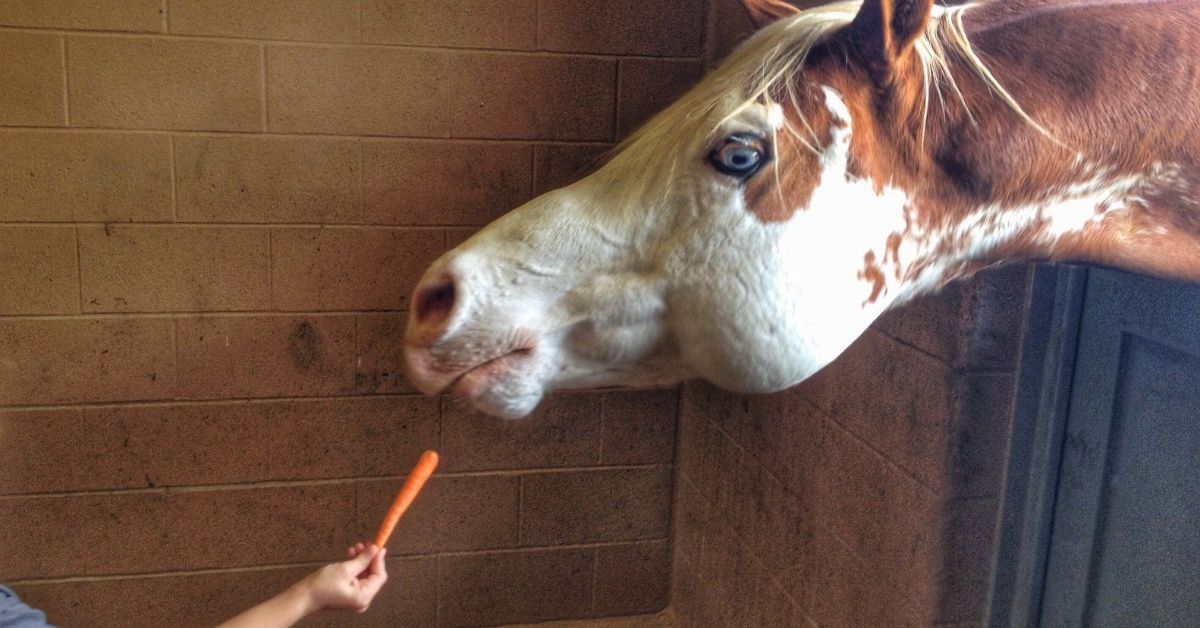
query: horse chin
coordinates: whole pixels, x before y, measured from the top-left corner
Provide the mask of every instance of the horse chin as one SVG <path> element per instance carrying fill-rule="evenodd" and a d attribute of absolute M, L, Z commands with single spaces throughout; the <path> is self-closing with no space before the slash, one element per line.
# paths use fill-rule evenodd
<path fill-rule="evenodd" d="M 523 352 L 516 352 L 488 362 L 465 373 L 456 381 L 452 388 L 454 396 L 467 402 L 483 413 L 506 419 L 518 419 L 526 417 L 534 411 L 545 394 L 545 385 L 536 374 L 533 356 Z"/>

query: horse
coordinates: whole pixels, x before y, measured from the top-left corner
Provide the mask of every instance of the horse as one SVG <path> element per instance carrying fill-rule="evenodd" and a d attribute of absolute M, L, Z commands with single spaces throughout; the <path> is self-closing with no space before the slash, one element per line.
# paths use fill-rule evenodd
<path fill-rule="evenodd" d="M 598 171 L 569 186 L 547 193 L 503 216 L 433 263 L 415 288 L 404 343 L 408 378 L 424 394 L 451 390 L 484 412 L 511 419 L 528 415 L 549 390 L 609 387 L 659 387 L 698 377 L 739 393 L 768 393 L 796 385 L 832 361 L 884 311 L 992 265 L 1023 260 L 1071 260 L 1200 282 L 1200 3 L 1184 0 L 1033 1 L 983 0 L 955 6 L 934 5 L 933 0 L 853 0 L 801 11 L 779 0 L 744 0 L 760 29 L 697 86 L 627 139 Z"/>

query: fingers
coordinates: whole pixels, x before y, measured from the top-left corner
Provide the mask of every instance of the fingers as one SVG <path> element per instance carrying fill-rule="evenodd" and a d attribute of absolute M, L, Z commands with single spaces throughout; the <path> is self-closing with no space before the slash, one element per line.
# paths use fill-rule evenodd
<path fill-rule="evenodd" d="M 371 561 L 368 567 L 367 572 L 368 577 L 374 577 L 378 576 L 385 580 L 387 576 L 386 570 L 385 559 L 387 551 L 386 549 L 381 549 Z"/>
<path fill-rule="evenodd" d="M 377 554 L 371 562 L 366 578 L 360 579 L 359 582 L 361 599 L 363 599 L 362 610 L 366 610 L 376 594 L 379 592 L 387 580 L 387 576 L 384 558 L 386 551 L 385 549 Z"/>
<path fill-rule="evenodd" d="M 357 552 L 357 554 L 349 560 L 342 563 L 353 575 L 357 576 L 365 572 L 376 557 L 380 554 L 380 550 L 373 543 Z"/>

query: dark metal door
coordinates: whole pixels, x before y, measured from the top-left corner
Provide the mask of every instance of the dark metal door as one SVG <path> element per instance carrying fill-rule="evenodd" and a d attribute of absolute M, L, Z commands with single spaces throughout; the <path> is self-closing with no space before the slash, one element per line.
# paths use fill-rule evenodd
<path fill-rule="evenodd" d="M 1092 269 L 1088 277 L 1054 511 L 1042 604 L 1043 626 L 1200 626 L 1200 286 L 1168 282 L 1108 270 Z"/>
<path fill-rule="evenodd" d="M 1013 453 L 991 618 L 992 625 L 1093 626 L 1133 627 L 1200 626 L 1200 285 L 1163 281 L 1110 270 L 1073 268 L 1041 271 L 1044 312 L 1031 311 L 1030 323 L 1044 328 L 1031 330 L 1014 424 Z"/>

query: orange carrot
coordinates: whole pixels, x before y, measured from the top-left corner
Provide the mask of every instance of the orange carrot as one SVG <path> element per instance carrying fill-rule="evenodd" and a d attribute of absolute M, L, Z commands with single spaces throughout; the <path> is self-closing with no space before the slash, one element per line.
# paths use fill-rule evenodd
<path fill-rule="evenodd" d="M 438 454 L 434 451 L 430 450 L 424 452 L 397 495 L 385 517 L 375 540 L 375 546 L 383 548 L 401 517 L 434 471 L 438 463 Z"/>

